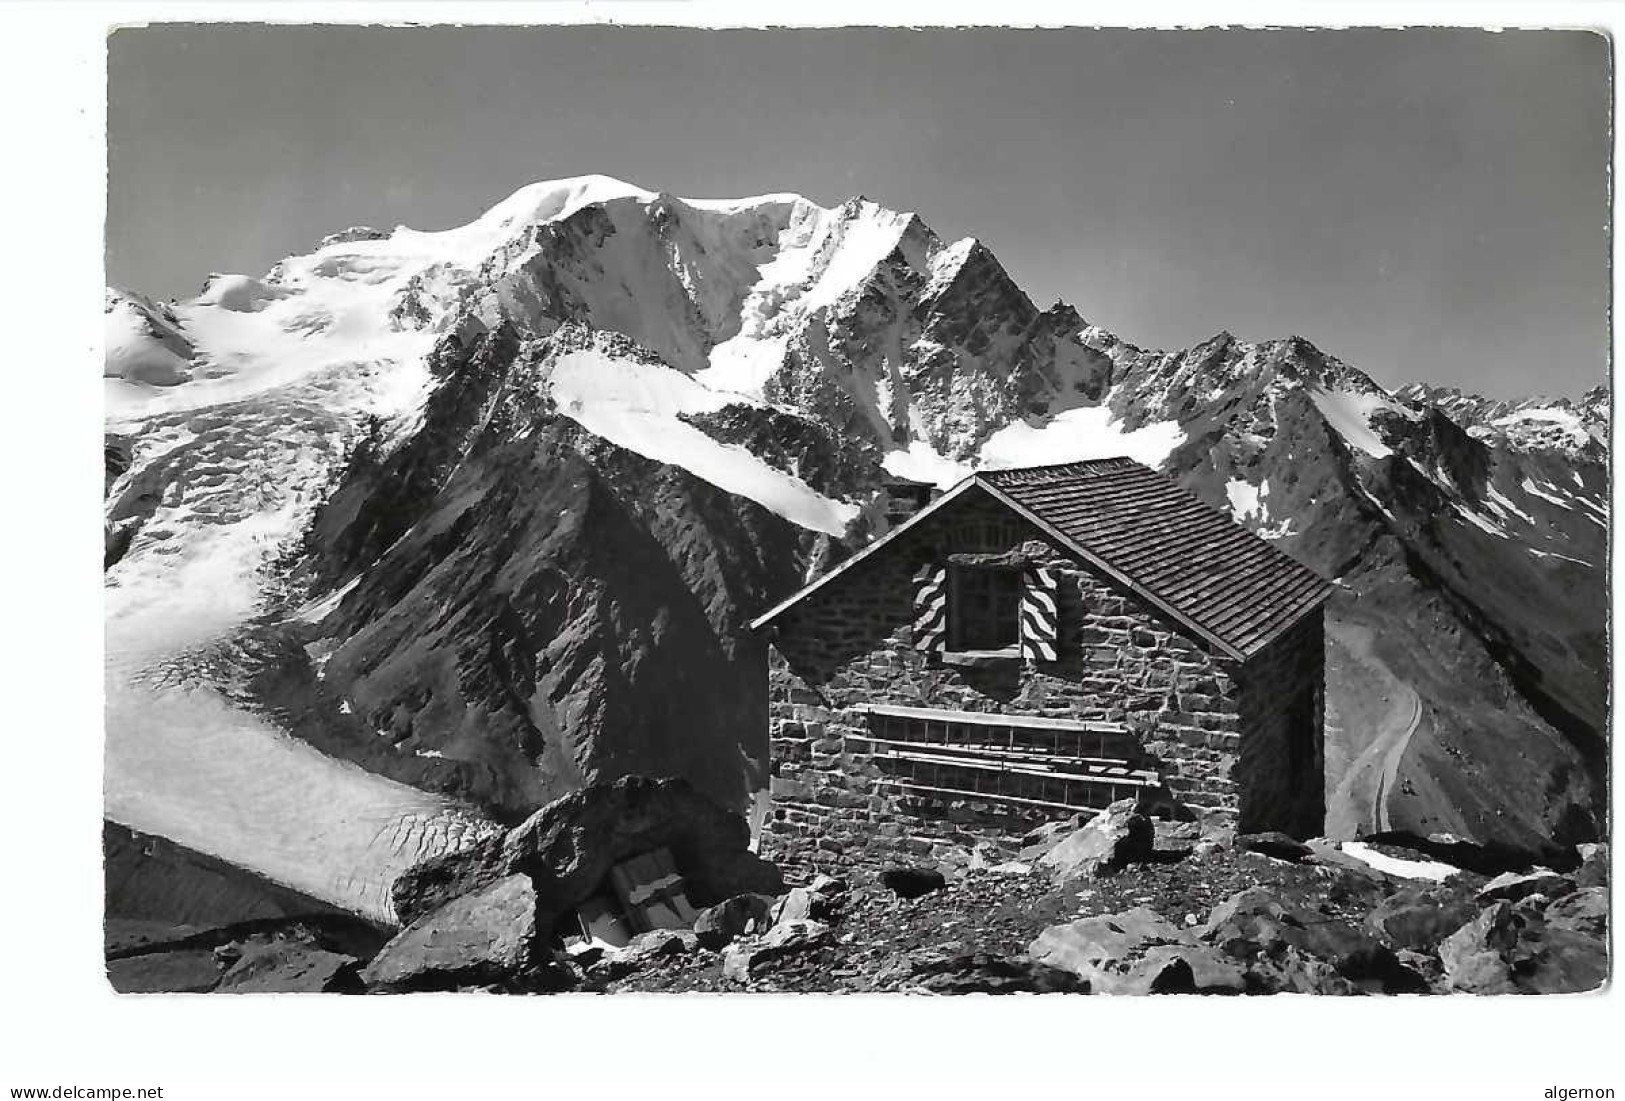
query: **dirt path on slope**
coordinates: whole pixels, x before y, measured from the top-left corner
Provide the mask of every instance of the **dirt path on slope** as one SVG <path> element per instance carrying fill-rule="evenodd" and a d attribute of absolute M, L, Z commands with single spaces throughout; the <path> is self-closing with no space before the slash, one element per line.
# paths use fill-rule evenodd
<path fill-rule="evenodd" d="M 1343 690 L 1328 709 L 1327 737 L 1349 750 L 1351 757 L 1328 797 L 1327 832 L 1332 837 L 1354 837 L 1391 828 L 1388 806 L 1398 781 L 1398 772 L 1423 713 L 1420 698 L 1374 653 L 1374 628 L 1344 622 L 1328 622 L 1326 630 L 1338 658 L 1344 660 Z"/>
<path fill-rule="evenodd" d="M 1388 803 L 1398 779 L 1398 772 L 1406 751 L 1422 717 L 1421 699 L 1411 688 L 1396 682 L 1396 686 L 1408 697 L 1412 713 L 1407 725 L 1398 735 L 1384 738 L 1387 748 L 1383 756 L 1375 795 L 1372 808 L 1372 825 L 1377 832 L 1386 832 L 1392 828 L 1389 813 Z"/>

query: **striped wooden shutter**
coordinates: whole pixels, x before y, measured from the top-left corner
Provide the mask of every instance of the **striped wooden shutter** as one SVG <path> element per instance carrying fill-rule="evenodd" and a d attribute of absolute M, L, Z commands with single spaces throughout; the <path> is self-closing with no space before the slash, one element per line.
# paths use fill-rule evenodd
<path fill-rule="evenodd" d="M 1058 574 L 1049 567 L 1030 565 L 1024 570 L 1020 620 L 1022 653 L 1025 660 L 1035 662 L 1053 662 L 1057 660 L 1057 614 Z"/>
<path fill-rule="evenodd" d="M 942 564 L 925 563 L 914 576 L 914 645 L 917 650 L 940 653 L 945 649 L 947 626 L 947 570 Z"/>

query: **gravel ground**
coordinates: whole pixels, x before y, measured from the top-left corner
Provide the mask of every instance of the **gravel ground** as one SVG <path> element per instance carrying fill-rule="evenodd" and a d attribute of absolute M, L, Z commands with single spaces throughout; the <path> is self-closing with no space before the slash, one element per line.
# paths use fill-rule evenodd
<path fill-rule="evenodd" d="M 855 870 L 841 908 L 831 919 L 835 943 L 767 963 L 748 984 L 724 978 L 721 953 L 704 951 L 661 959 L 622 979 L 588 987 L 609 992 L 642 991 L 865 992 L 923 990 L 925 977 L 934 969 L 973 969 L 990 961 L 1023 961 L 1029 945 L 1046 926 L 1146 905 L 1176 924 L 1193 926 L 1204 921 L 1214 906 L 1245 888 L 1261 886 L 1357 926 L 1378 900 L 1402 885 L 1391 877 L 1314 864 L 1295 864 L 1254 853 L 1223 848 L 1198 854 L 1164 850 L 1154 862 L 1139 864 L 1105 878 L 1056 885 L 1043 870 L 1018 873 L 980 868 L 963 871 L 943 889 L 912 901 L 899 898 L 879 882 L 877 866 Z M 1476 889 L 1476 883 L 1463 880 L 1462 890 Z"/>

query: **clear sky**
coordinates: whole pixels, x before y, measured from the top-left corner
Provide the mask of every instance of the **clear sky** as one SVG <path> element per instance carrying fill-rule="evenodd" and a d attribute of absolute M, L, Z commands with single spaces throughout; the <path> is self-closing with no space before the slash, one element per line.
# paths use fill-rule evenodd
<path fill-rule="evenodd" d="M 777 30 L 171 26 L 117 31 L 109 40 L 108 281 L 159 297 L 189 297 L 210 271 L 257 273 L 348 225 L 434 229 L 460 224 L 531 180 L 600 172 L 681 196 L 716 197 L 793 190 L 827 206 L 857 193 L 918 214 L 943 237 L 979 236 L 1042 307 L 1063 298 L 1087 318 L 1144 347 L 1181 348 L 1225 328 L 1248 340 L 1298 334 L 1390 385 L 1423 379 L 1499 395 L 1576 392 L 1607 379 L 1609 49 L 1604 37 L 1584 32 L 1375 31 Z"/>

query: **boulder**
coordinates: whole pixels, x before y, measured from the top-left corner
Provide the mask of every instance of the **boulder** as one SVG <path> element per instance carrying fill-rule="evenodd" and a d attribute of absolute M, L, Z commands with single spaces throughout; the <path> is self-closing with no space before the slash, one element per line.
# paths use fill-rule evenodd
<path fill-rule="evenodd" d="M 735 942 L 725 950 L 723 962 L 723 976 L 737 982 L 749 981 L 765 963 L 821 948 L 829 944 L 833 938 L 829 927 L 820 922 L 809 920 L 791 920 L 776 925 L 765 935 L 757 940 Z"/>
<path fill-rule="evenodd" d="M 1235 840 L 1235 848 L 1299 864 L 1313 855 L 1314 851 L 1310 846 L 1279 831 L 1267 831 L 1238 835 Z"/>
<path fill-rule="evenodd" d="M 706 909 L 697 916 L 693 929 L 700 947 L 716 951 L 740 936 L 765 932 L 773 923 L 772 912 L 775 907 L 775 900 L 769 896 L 758 894 L 740 894 Z"/>
<path fill-rule="evenodd" d="M 789 920 L 809 919 L 828 922 L 836 915 L 848 891 L 846 881 L 820 873 L 806 886 L 792 889 L 774 905 L 771 915 L 771 923 Z"/>
<path fill-rule="evenodd" d="M 1559 897 L 1573 891 L 1576 885 L 1573 879 L 1544 868 L 1537 868 L 1527 873 L 1507 872 L 1497 876 L 1477 892 L 1477 898 L 1481 904 L 1499 901 L 1513 902 L 1534 895 L 1542 895 L 1550 899 Z"/>
<path fill-rule="evenodd" d="M 1580 860 L 1580 866 L 1573 873 L 1576 884 L 1581 888 L 1596 887 L 1606 887 L 1610 882 L 1610 849 L 1607 843 L 1594 842 L 1581 844 L 1575 848 Z"/>
<path fill-rule="evenodd" d="M 1518 847 L 1499 842 L 1485 844 L 1442 831 L 1420 837 L 1400 830 L 1369 835 L 1364 841 L 1382 843 L 1409 850 L 1424 856 L 1480 875 L 1493 876 L 1509 871 L 1526 871 L 1539 864 L 1565 871 L 1577 866 L 1581 860 L 1575 851 L 1552 844 L 1545 844 L 1538 847 Z"/>
<path fill-rule="evenodd" d="M 1139 811 L 1135 799 L 1124 799 L 1113 803 L 1080 828 L 1065 836 L 1039 858 L 1038 864 L 1050 870 L 1060 881 L 1111 874 L 1132 863 L 1149 859 L 1154 851 L 1154 829 L 1149 819 Z"/>
<path fill-rule="evenodd" d="M 899 897 L 905 899 L 914 899 L 945 888 L 946 880 L 941 871 L 935 868 L 918 866 L 892 865 L 883 869 L 880 875 L 881 883 Z"/>
<path fill-rule="evenodd" d="M 326 950 L 319 946 L 302 940 L 283 937 L 254 938 L 241 946 L 239 953 L 220 981 L 217 991 L 235 993 L 303 993 L 358 991 L 361 985 L 357 977 L 359 962 L 355 957 Z"/>
<path fill-rule="evenodd" d="M 656 959 L 692 953 L 699 945 L 697 933 L 685 930 L 655 930 L 634 936 L 626 945 L 606 951 L 598 961 L 589 970 L 594 978 L 615 979 L 640 969 Z"/>
<path fill-rule="evenodd" d="M 537 923 L 537 896 L 527 875 L 510 875 L 451 902 L 410 924 L 380 950 L 361 973 L 367 987 L 390 991 L 455 989 L 462 986 L 507 982 L 525 975 L 543 962 Z"/>
<path fill-rule="evenodd" d="M 1566 929 L 1599 938 L 1606 937 L 1609 913 L 1609 890 L 1604 886 L 1581 888 L 1549 904 L 1544 911 L 1544 918 L 1549 926 Z"/>
<path fill-rule="evenodd" d="M 613 864 L 663 846 L 671 852 L 691 903 L 702 908 L 742 893 L 781 894 L 784 888 L 778 868 L 749 851 L 749 827 L 744 817 L 716 805 L 683 780 L 631 776 L 588 786 L 549 803 L 512 830 L 460 852 L 439 857 L 415 866 L 397 880 L 391 897 L 403 924 L 408 924 L 459 897 L 517 873 L 530 877 L 536 893 L 539 928 L 546 934 L 561 917 L 598 890 Z"/>
<path fill-rule="evenodd" d="M 1246 992 L 1246 981 L 1242 970 L 1222 954 L 1208 946 L 1193 943 L 1177 945 L 1159 945 L 1151 948 L 1135 970 L 1145 983 L 1143 993 L 1155 994 L 1170 993 L 1238 994 Z"/>
<path fill-rule="evenodd" d="M 1154 849 L 1160 853 L 1178 853 L 1189 854 L 1201 839 L 1201 827 L 1196 821 L 1175 821 L 1165 818 L 1153 818 L 1154 840 Z"/>
<path fill-rule="evenodd" d="M 809 887 L 798 887 L 791 890 L 773 905 L 770 917 L 772 924 L 794 920 L 814 920 L 825 921 L 832 915 L 834 908 L 833 897 L 815 892 Z"/>
<path fill-rule="evenodd" d="M 1350 993 L 1362 990 L 1409 992 L 1425 989 L 1423 977 L 1401 963 L 1392 949 L 1371 935 L 1269 888 L 1253 887 L 1237 893 L 1214 908 L 1199 934 L 1202 941 L 1215 947 L 1242 966 L 1265 990 L 1325 993 Z"/>
<path fill-rule="evenodd" d="M 1045 929 L 1028 949 L 1033 961 L 1069 972 L 1085 981 L 1092 992 L 1110 994 L 1139 994 L 1185 992 L 1239 992 L 1245 987 L 1242 972 L 1218 952 L 1198 942 L 1189 931 L 1175 925 L 1143 905 L 1129 911 L 1085 918 Z"/>
<path fill-rule="evenodd" d="M 1434 886 L 1407 886 L 1380 900 L 1368 914 L 1365 923 L 1369 930 L 1397 949 L 1430 950 L 1476 914 L 1477 906 L 1460 892 Z"/>
<path fill-rule="evenodd" d="M 213 952 L 206 948 L 187 948 L 146 953 L 108 960 L 106 966 L 109 983 L 117 993 L 199 993 L 213 990 L 221 978 L 222 969 Z"/>
<path fill-rule="evenodd" d="M 820 873 L 811 882 L 808 886 L 813 893 L 832 899 L 847 894 L 849 887 L 845 880 Z"/>
<path fill-rule="evenodd" d="M 1088 993 L 1089 985 L 1071 972 L 1023 957 L 1008 958 L 982 953 L 948 955 L 915 963 L 913 973 L 919 988 L 932 994 Z"/>
<path fill-rule="evenodd" d="M 1532 993 L 1576 993 L 1595 989 L 1608 979 L 1607 940 L 1570 925 L 1551 922 L 1542 913 L 1533 896 L 1515 904 L 1497 900 L 1441 944 L 1439 952 L 1447 985 L 1453 989 L 1476 994 Z"/>
<path fill-rule="evenodd" d="M 1452 989 L 1478 994 L 1514 993 L 1518 990 L 1512 981 L 1508 960 L 1519 939 L 1519 931 L 1513 908 L 1505 902 L 1496 902 L 1486 908 L 1441 943 L 1439 949 L 1446 984 Z"/>
<path fill-rule="evenodd" d="M 1080 828 L 1085 820 L 1082 816 L 1075 815 L 1067 819 L 1047 822 L 1030 831 L 1022 837 L 1018 858 L 1023 861 L 1036 861 L 1066 837 Z"/>
<path fill-rule="evenodd" d="M 1536 994 L 1578 993 L 1596 990 L 1609 980 L 1609 963 L 1606 939 L 1566 928 L 1548 925 L 1537 935 L 1520 944 L 1521 950 L 1512 970 L 1514 981 L 1521 991 Z"/>

